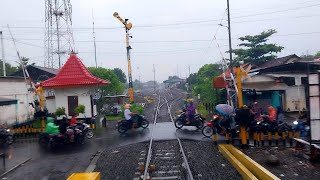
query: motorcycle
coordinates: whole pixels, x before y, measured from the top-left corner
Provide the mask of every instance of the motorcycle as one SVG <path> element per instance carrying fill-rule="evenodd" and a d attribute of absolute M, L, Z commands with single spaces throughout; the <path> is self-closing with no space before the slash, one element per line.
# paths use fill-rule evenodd
<path fill-rule="evenodd" d="M 81 122 L 76 122 L 76 126 L 75 127 L 81 130 L 84 135 L 85 133 L 85 136 L 89 139 L 93 138 L 94 134 L 92 127 L 91 129 L 90 126 L 88 124 Z"/>
<path fill-rule="evenodd" d="M 4 127 L 0 128 L 0 145 L 4 145 L 5 144 L 9 145 L 13 144 L 13 136 L 10 132 L 10 129 L 6 128 L 7 127 Z"/>
<path fill-rule="evenodd" d="M 225 135 L 225 133 L 230 132 L 232 133 L 232 137 L 235 137 L 237 133 L 237 127 L 233 127 L 232 129 L 233 124 L 231 120 L 232 120 L 231 117 L 226 119 L 227 120 L 221 120 L 221 117 L 218 115 L 214 115 L 212 120 L 211 121 L 206 123 L 206 124 L 202 130 L 202 134 L 206 137 L 210 137 L 215 133 L 217 133 L 221 135 Z"/>
<path fill-rule="evenodd" d="M 301 137 L 309 137 L 310 135 L 310 126 L 302 119 L 298 119 L 294 121 L 293 124 L 293 129 L 297 131 L 300 131 L 301 133 Z"/>
<path fill-rule="evenodd" d="M 118 131 L 120 134 L 124 134 L 125 133 L 129 130 L 133 128 L 137 128 L 141 127 L 144 129 L 145 129 L 149 126 L 149 122 L 143 117 L 145 116 L 139 115 L 137 113 L 136 118 L 138 122 L 134 122 L 131 126 L 131 123 L 127 120 L 123 120 L 119 121 L 117 125 L 118 129 Z"/>
<path fill-rule="evenodd" d="M 70 141 L 70 137 L 66 134 L 68 133 L 62 134 L 56 134 L 40 133 L 39 142 L 40 146 L 44 148 L 50 147 L 52 149 L 60 145 L 76 144 L 83 145 L 85 140 L 85 135 L 80 129 L 73 127 L 70 126 L 66 128 L 68 129 L 72 129 L 74 134 L 74 141 L 72 142 Z"/>
<path fill-rule="evenodd" d="M 186 110 L 183 110 L 177 117 L 175 121 L 174 122 L 176 128 L 180 129 L 184 126 L 194 126 L 198 128 L 199 129 L 203 128 L 205 120 L 205 118 L 200 114 L 195 114 L 192 120 L 191 119 L 189 123 L 187 123 L 187 119 Z"/>

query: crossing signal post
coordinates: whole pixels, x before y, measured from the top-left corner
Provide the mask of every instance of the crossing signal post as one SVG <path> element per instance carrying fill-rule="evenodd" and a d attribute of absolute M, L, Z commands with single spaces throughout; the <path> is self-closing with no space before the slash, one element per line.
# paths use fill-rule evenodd
<path fill-rule="evenodd" d="M 123 24 L 126 32 L 126 47 L 127 53 L 128 69 L 128 73 L 129 89 L 128 87 L 130 102 L 132 102 L 134 101 L 133 90 L 132 77 L 131 64 L 130 49 L 132 49 L 130 45 L 129 44 L 129 37 L 131 38 L 133 37 L 129 35 L 129 31 L 132 27 L 132 23 L 128 22 L 128 19 L 123 20 L 116 11 L 113 15 L 116 18 Z"/>
<path fill-rule="evenodd" d="M 247 73 L 246 71 L 242 71 L 240 67 L 236 67 L 236 77 L 238 93 L 238 105 L 239 109 L 243 108 L 243 104 L 242 87 L 242 81 L 241 83 L 242 77 L 247 75 Z M 240 128 L 240 132 L 241 146 L 244 147 L 246 146 L 247 141 L 246 132 L 246 128 L 244 124 L 242 123 Z"/>

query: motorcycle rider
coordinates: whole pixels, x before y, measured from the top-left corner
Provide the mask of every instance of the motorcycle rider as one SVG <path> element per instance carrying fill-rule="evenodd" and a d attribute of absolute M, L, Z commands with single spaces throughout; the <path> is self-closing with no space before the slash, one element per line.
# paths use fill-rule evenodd
<path fill-rule="evenodd" d="M 68 125 L 66 117 L 62 117 L 64 118 L 62 119 L 60 124 L 59 127 L 60 134 L 65 134 L 67 130 L 67 127 L 70 125 Z"/>
<path fill-rule="evenodd" d="M 130 104 L 126 104 L 125 107 L 124 114 L 125 118 L 129 123 L 129 124 L 131 128 L 134 122 L 134 120 L 133 116 L 137 114 L 130 111 L 131 106 Z M 141 123 L 142 122 L 138 122 L 140 126 Z"/>
<path fill-rule="evenodd" d="M 190 99 L 189 102 L 189 104 L 186 109 L 187 111 L 187 122 L 186 122 L 187 124 L 191 123 L 194 118 L 194 116 L 196 112 L 196 108 L 193 102 L 193 99 Z"/>
<path fill-rule="evenodd" d="M 271 122 L 275 122 L 277 117 L 277 113 L 276 109 L 271 106 L 270 107 L 269 105 L 268 110 L 269 115 L 266 116 L 269 121 Z"/>
<path fill-rule="evenodd" d="M 45 132 L 49 134 L 59 134 L 59 126 L 56 126 L 54 123 L 54 118 L 52 117 L 47 117 L 47 122 Z"/>

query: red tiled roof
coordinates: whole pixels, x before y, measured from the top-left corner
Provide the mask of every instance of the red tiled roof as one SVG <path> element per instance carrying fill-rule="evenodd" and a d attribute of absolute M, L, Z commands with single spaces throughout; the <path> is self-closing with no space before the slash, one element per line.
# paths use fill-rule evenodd
<path fill-rule="evenodd" d="M 65 88 L 81 86 L 85 86 L 102 85 L 110 84 L 110 81 L 101 79 L 96 77 L 91 74 L 81 61 L 75 54 L 71 54 L 64 66 L 61 69 L 57 74 L 56 76 L 47 80 L 42 82 L 41 85 L 45 88 Z"/>

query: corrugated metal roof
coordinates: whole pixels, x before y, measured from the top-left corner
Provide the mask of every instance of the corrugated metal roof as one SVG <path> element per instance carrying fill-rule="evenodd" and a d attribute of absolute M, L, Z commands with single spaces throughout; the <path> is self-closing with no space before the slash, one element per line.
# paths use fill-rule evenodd
<path fill-rule="evenodd" d="M 41 85 L 45 88 L 65 88 L 69 87 L 86 86 L 110 84 L 110 81 L 101 79 L 96 77 L 91 74 L 81 61 L 75 54 L 71 54 L 64 66 L 61 69 L 56 76 L 47 80 L 42 82 Z"/>

